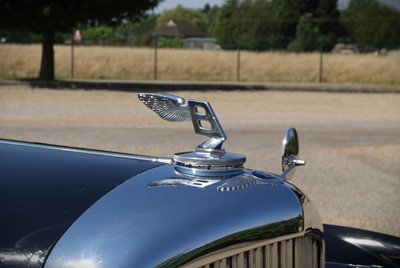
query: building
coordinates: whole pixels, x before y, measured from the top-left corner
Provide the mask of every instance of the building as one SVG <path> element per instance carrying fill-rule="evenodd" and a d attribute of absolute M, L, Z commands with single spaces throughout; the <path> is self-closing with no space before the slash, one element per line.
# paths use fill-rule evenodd
<path fill-rule="evenodd" d="M 179 38 L 184 39 L 184 46 L 188 48 L 205 49 L 216 49 L 220 47 L 215 44 L 215 39 L 211 38 L 207 38 L 204 33 L 199 30 L 188 23 L 183 21 L 176 21 L 170 20 L 166 25 L 158 28 L 151 34 L 158 37 L 175 38 Z"/>

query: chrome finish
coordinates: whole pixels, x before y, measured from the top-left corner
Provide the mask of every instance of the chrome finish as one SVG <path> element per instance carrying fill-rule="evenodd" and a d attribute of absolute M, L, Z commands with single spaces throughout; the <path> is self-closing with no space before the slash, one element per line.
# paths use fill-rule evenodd
<path fill-rule="evenodd" d="M 164 164 L 169 164 L 173 161 L 171 158 L 159 157 L 146 156 L 142 155 L 129 154 L 113 152 L 95 150 L 91 150 L 78 148 L 51 145 L 36 143 L 22 142 L 18 141 L 4 140 L 0 140 L 0 144 L 7 144 L 12 145 L 29 147 L 36 148 L 40 148 L 53 150 L 79 153 L 93 155 L 106 156 L 131 159 L 147 161 L 163 163 Z"/>
<path fill-rule="evenodd" d="M 211 169 L 203 168 L 198 168 L 181 166 L 175 165 L 175 170 L 183 174 L 190 176 L 195 176 L 203 178 L 205 177 L 209 177 L 209 178 L 222 180 L 239 174 L 243 172 L 243 168 L 236 168 L 234 167 L 230 168 L 226 168 L 222 167 L 221 169 L 215 168 Z"/>
<path fill-rule="evenodd" d="M 171 186 L 185 185 L 190 186 L 201 188 L 211 185 L 218 182 L 219 181 L 212 178 L 197 178 L 195 177 L 191 179 L 190 178 L 180 177 L 175 177 L 177 178 L 172 177 L 172 178 L 163 179 L 158 181 L 152 182 L 147 185 L 150 187 Z"/>
<path fill-rule="evenodd" d="M 210 139 L 197 146 L 198 148 L 205 149 L 221 149 L 223 143 L 227 138 L 227 137 L 212 108 L 209 102 L 193 100 L 189 100 L 189 107 L 191 115 L 193 126 L 196 134 L 205 135 L 210 137 Z"/>
<path fill-rule="evenodd" d="M 225 179 L 225 183 L 215 188 L 219 191 L 233 191 L 243 189 L 257 184 L 274 185 L 278 185 L 283 183 L 283 181 L 279 176 L 269 173 L 256 171 L 250 172 L 243 169 L 231 169 L 228 173 L 222 170 L 221 171 L 207 172 L 196 174 L 188 175 L 193 169 L 185 170 L 183 173 L 179 167 L 175 167 L 175 172 L 176 176 L 171 177 L 157 181 L 152 182 L 147 185 L 150 187 L 171 186 L 184 185 L 202 188 L 209 186 Z"/>
<path fill-rule="evenodd" d="M 186 105 L 184 98 L 170 94 L 162 93 L 155 94 L 149 93 L 141 93 L 137 96 L 143 103 L 161 117 L 162 119 L 173 122 L 192 121 L 195 133 L 198 134 L 210 137 L 210 139 L 197 146 L 198 148 L 205 149 L 221 149 L 223 143 L 227 138 L 227 137 L 214 112 L 209 102 L 196 100 L 189 100 Z"/>
<path fill-rule="evenodd" d="M 159 94 L 141 93 L 138 96 L 142 102 L 162 118 L 168 121 L 184 121 L 191 120 L 196 134 L 208 136 L 208 140 L 198 145 L 194 152 L 176 153 L 173 159 L 173 163 L 177 166 L 186 167 L 181 169 L 181 172 L 192 174 L 205 173 L 205 170 L 210 170 L 233 169 L 241 167 L 246 162 L 246 157 L 240 154 L 228 153 L 221 147 L 227 137 L 212 108 L 209 102 L 196 100 L 190 100 L 185 105 L 185 100 L 181 97 L 163 93 Z M 204 176 L 213 176 L 214 171 L 210 171 Z M 202 171 L 190 170 L 186 168 L 199 169 Z M 229 172 L 222 176 L 229 176 Z"/>
<path fill-rule="evenodd" d="M 230 177 L 222 179 L 207 187 L 189 187 L 185 184 L 180 184 L 173 187 L 148 187 L 150 183 L 177 177 L 175 165 L 165 165 L 144 172 L 128 180 L 96 202 L 70 227 L 53 248 L 44 267 L 67 267 L 83 265 L 94 267 L 179 267 L 211 252 L 215 252 L 246 243 L 252 248 L 260 241 L 274 241 L 301 236 L 312 229 L 322 231 L 322 225 L 319 221 L 319 217 L 313 218 L 314 211 L 307 197 L 298 189 L 289 183 L 283 181 L 279 184 L 254 184 L 250 187 L 234 191 L 219 191 L 219 187 L 230 181 Z M 244 173 L 263 181 L 272 174 L 243 169 Z"/>
<path fill-rule="evenodd" d="M 243 173 L 227 180 L 224 184 L 218 187 L 217 190 L 222 191 L 231 191 L 243 189 L 249 187 L 253 185 L 261 184 L 268 185 L 278 185 L 283 183 L 283 181 L 280 177 L 273 174 L 263 172 L 256 171 L 249 173 L 250 172 Z"/>
<path fill-rule="evenodd" d="M 210 104 L 206 101 L 190 100 L 186 104 L 183 98 L 169 94 L 150 94 L 140 93 L 139 99 L 162 118 L 172 122 L 192 121 L 195 133 L 208 136 L 208 140 L 198 145 L 194 152 L 175 153 L 173 159 L 133 156 L 138 160 L 146 160 L 131 169 L 136 171 L 134 178 L 126 179 L 95 200 L 69 227 L 52 247 L 45 263 L 45 268 L 60 267 L 242 267 L 324 267 L 324 247 L 322 223 L 313 204 L 304 193 L 286 180 L 290 172 L 298 165 L 304 165 L 305 161 L 297 159 L 299 148 L 296 129 L 289 129 L 283 142 L 282 155 L 282 174 L 278 175 L 266 172 L 249 170 L 242 167 L 247 158 L 243 155 L 225 152 L 221 145 L 227 138 Z M 150 161 L 168 164 L 161 165 Z M 107 156 L 118 156 L 111 153 Z"/>
<path fill-rule="evenodd" d="M 175 167 L 175 176 L 168 178 L 152 182 L 148 184 L 149 187 L 172 186 L 184 185 L 202 188 L 209 186 L 218 182 L 222 179 L 225 177 L 219 177 L 217 172 L 213 174 L 215 176 L 199 176 L 199 174 L 193 174 L 189 175 L 189 172 L 179 172 L 179 168 Z M 243 172 L 238 169 L 237 172 Z"/>
<path fill-rule="evenodd" d="M 282 167 L 283 173 L 280 175 L 286 180 L 290 180 L 293 178 L 295 169 L 293 167 L 304 165 L 307 163 L 303 160 L 297 159 L 299 152 L 299 143 L 298 136 L 297 132 L 295 128 L 290 128 L 286 133 L 282 142 Z"/>
<path fill-rule="evenodd" d="M 171 94 L 163 93 L 155 94 L 141 93 L 137 96 L 144 104 L 152 110 L 163 119 L 167 121 L 176 122 L 190 121 L 191 119 L 190 110 L 189 112 L 188 106 L 183 98 Z"/>
<path fill-rule="evenodd" d="M 246 157 L 242 155 L 233 153 L 227 153 L 223 150 L 215 150 L 197 150 L 193 152 L 187 152 L 175 154 L 173 160 L 173 164 L 183 173 L 191 174 L 201 176 L 215 176 L 224 177 L 241 172 L 241 169 L 246 160 Z"/>
<path fill-rule="evenodd" d="M 208 254 L 190 262 L 182 266 L 184 268 L 192 268 L 199 267 L 203 268 L 210 267 L 234 267 L 253 268 L 257 267 L 272 268 L 278 267 L 283 268 L 305 267 L 310 268 L 318 268 L 323 267 L 324 263 L 320 257 L 321 247 L 322 243 L 312 235 L 306 233 L 305 235 L 297 235 L 285 236 L 278 239 L 270 239 L 253 243 L 245 243 L 233 246 L 214 252 Z"/>
<path fill-rule="evenodd" d="M 299 145 L 297 132 L 295 128 L 290 128 L 286 133 L 282 142 L 282 156 L 285 157 L 292 156 L 290 155 L 297 156 L 299 153 Z"/>
<path fill-rule="evenodd" d="M 188 167 L 192 166 L 198 168 L 215 169 L 222 168 L 239 167 L 243 165 L 246 161 L 246 157 L 242 155 L 233 153 L 226 153 L 223 151 L 216 151 L 214 150 L 210 152 L 200 151 L 179 153 L 177 155 L 176 153 L 173 159 L 174 164 L 182 166 L 186 166 Z"/>

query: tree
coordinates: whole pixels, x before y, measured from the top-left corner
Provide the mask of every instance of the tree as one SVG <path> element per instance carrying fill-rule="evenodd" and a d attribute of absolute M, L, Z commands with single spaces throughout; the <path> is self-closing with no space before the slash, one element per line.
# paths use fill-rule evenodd
<path fill-rule="evenodd" d="M 188 8 L 183 7 L 179 5 L 173 9 L 166 10 L 158 17 L 157 22 L 157 26 L 163 26 L 167 24 L 170 20 L 177 21 L 184 21 L 195 27 L 203 32 L 207 32 L 207 16 L 199 10 Z"/>
<path fill-rule="evenodd" d="M 288 45 L 288 50 L 293 51 L 299 52 L 304 51 L 316 51 L 319 47 L 319 39 L 320 33 L 315 19 L 313 18 L 311 13 L 307 13 L 302 15 L 298 24 L 296 34 L 296 39 Z"/>
<path fill-rule="evenodd" d="M 136 46 L 149 46 L 152 42 L 152 38 L 151 33 L 156 27 L 156 22 L 159 15 L 155 14 L 149 14 L 138 22 L 134 22 L 124 23 L 116 27 L 114 40 L 111 41 L 115 43 L 126 44 L 132 44 Z"/>
<path fill-rule="evenodd" d="M 362 11 L 376 1 L 374 0 L 350 0 L 350 1 L 346 9 L 342 11 L 340 18 L 340 21 L 343 26 L 346 35 L 350 37 L 354 37 L 354 24 L 358 22 L 360 19 L 360 12 Z"/>
<path fill-rule="evenodd" d="M 275 23 L 274 24 L 275 32 L 271 34 L 271 38 L 274 39 L 273 44 L 274 47 L 280 49 L 285 49 L 290 42 L 296 38 L 297 25 L 301 16 L 307 13 L 313 14 L 318 7 L 319 0 L 272 0 L 271 2 L 273 10 Z"/>
<path fill-rule="evenodd" d="M 245 0 L 239 5 L 238 16 L 242 19 L 238 22 L 240 31 L 240 47 L 246 49 L 257 51 L 263 51 L 272 47 L 269 41 L 269 37 L 274 31 L 273 24 L 270 23 L 273 16 L 271 5 L 269 0 Z"/>
<path fill-rule="evenodd" d="M 318 8 L 307 13 L 302 14 L 296 28 L 296 39 L 291 42 L 288 47 L 288 50 L 295 51 L 315 51 L 321 49 L 322 44 L 324 50 L 330 51 L 337 41 L 337 39 L 341 31 L 339 20 L 340 13 L 337 8 L 337 0 L 318 0 Z"/>
<path fill-rule="evenodd" d="M 339 20 L 340 16 L 340 13 L 338 9 L 338 5 L 337 0 L 320 0 L 318 7 L 315 13 L 315 16 L 317 20 L 317 24 L 320 37 L 320 41 L 322 41 L 324 50 L 329 51 L 332 49 L 337 42 L 338 37 L 342 35 L 343 31 Z"/>
<path fill-rule="evenodd" d="M 328 49 L 333 46 L 337 36 L 339 21 L 338 23 L 339 12 L 337 9 L 337 0 L 240 0 L 226 0 L 224 4 L 219 11 L 217 37 L 222 48 L 227 49 L 234 49 L 238 47 L 245 49 L 259 51 L 270 49 L 288 49 L 288 45 L 291 44 L 290 49 L 298 51 L 311 51 L 320 48 L 320 40 L 324 41 L 324 47 Z"/>
<path fill-rule="evenodd" d="M 351 0 L 347 9 L 343 13 L 341 19 L 347 30 L 359 47 L 360 51 L 367 51 L 378 50 L 384 48 L 388 49 L 400 47 L 400 12 L 390 7 L 381 4 L 375 0 Z"/>
<path fill-rule="evenodd" d="M 202 10 L 202 13 L 206 15 L 207 19 L 207 36 L 212 37 L 216 37 L 217 27 L 217 23 L 219 10 L 220 8 L 216 5 L 212 6 L 212 7 L 207 3 Z"/>
<path fill-rule="evenodd" d="M 117 23 L 124 20 L 131 21 L 135 21 L 145 14 L 145 11 L 154 7 L 162 0 L 138 0 L 134 1 L 126 0 L 116 0 L 110 1 L 96 0 L 0 0 L 0 28 L 7 30 L 19 30 L 28 31 L 41 34 L 42 38 L 42 54 L 39 79 L 43 79 L 54 80 L 54 54 L 53 45 L 56 32 L 71 32 L 79 22 L 85 23 L 89 20 L 99 23 Z"/>
<path fill-rule="evenodd" d="M 100 44 L 113 38 L 113 32 L 111 27 L 104 26 L 101 26 L 97 27 L 92 27 L 87 29 L 82 32 L 82 34 L 85 38 L 85 41 L 88 41 L 92 43 Z"/>
<path fill-rule="evenodd" d="M 239 1 L 237 0 L 225 0 L 223 6 L 219 9 L 217 17 L 216 26 L 216 31 L 215 33 L 218 40 L 219 45 L 224 49 L 236 49 L 238 45 L 237 43 L 238 31 L 238 25 L 237 21 L 238 17 L 234 14 L 238 11 Z"/>

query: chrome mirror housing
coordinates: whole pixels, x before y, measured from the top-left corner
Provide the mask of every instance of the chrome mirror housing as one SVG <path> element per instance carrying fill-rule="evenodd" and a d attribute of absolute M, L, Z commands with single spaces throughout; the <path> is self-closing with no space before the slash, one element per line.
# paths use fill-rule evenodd
<path fill-rule="evenodd" d="M 280 175 L 286 180 L 291 180 L 294 175 L 294 167 L 302 165 L 305 165 L 306 161 L 297 159 L 299 152 L 299 141 L 297 132 L 295 128 L 290 128 L 286 133 L 282 142 L 282 169 L 283 173 Z"/>

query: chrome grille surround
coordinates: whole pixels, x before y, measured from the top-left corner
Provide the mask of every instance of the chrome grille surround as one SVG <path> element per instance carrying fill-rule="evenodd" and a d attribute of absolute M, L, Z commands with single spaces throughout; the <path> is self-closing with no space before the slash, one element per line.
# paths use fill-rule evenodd
<path fill-rule="evenodd" d="M 300 236 L 299 234 L 261 241 L 237 245 L 213 252 L 198 258 L 181 267 L 188 268 L 200 267 L 203 268 L 253 268 L 257 267 L 268 268 L 294 268 L 300 267 L 315 268 L 324 267 L 323 240 L 318 236 L 310 232 Z"/>

